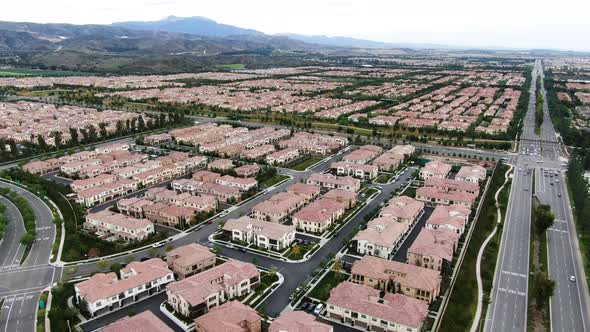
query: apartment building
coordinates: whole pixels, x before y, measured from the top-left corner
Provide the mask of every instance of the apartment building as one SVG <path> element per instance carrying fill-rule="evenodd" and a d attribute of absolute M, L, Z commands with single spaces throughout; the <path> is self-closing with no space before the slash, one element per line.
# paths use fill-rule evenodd
<path fill-rule="evenodd" d="M 432 177 L 446 178 L 450 172 L 452 168 L 452 166 L 448 164 L 438 161 L 431 161 L 427 163 L 426 162 L 425 166 L 420 169 L 419 176 L 421 180 L 426 180 Z"/>
<path fill-rule="evenodd" d="M 426 222 L 425 227 L 433 229 L 445 228 L 457 233 L 461 236 L 464 232 L 471 210 L 461 205 L 452 205 L 448 206 L 444 205 L 437 205 L 433 212 Z"/>
<path fill-rule="evenodd" d="M 487 172 L 485 168 L 477 165 L 471 166 L 462 166 L 458 172 L 455 177 L 456 180 L 472 182 L 479 183 L 485 180 L 487 175 Z"/>
<path fill-rule="evenodd" d="M 327 317 L 349 324 L 361 329 L 380 331 L 390 331 L 419 332 L 425 319 L 428 315 L 428 303 L 424 301 L 415 299 L 401 294 L 386 293 L 384 297 L 380 298 L 380 291 L 371 287 L 350 282 L 343 282 L 331 290 L 329 299 L 327 301 Z"/>
<path fill-rule="evenodd" d="M 440 204 L 445 205 L 461 205 L 469 209 L 470 209 L 477 198 L 477 196 L 466 192 L 455 191 L 447 189 L 438 189 L 434 187 L 421 187 L 416 190 L 416 199 L 423 202 L 427 203 L 429 205 L 436 205 Z"/>
<path fill-rule="evenodd" d="M 124 332 L 131 331 L 154 332 L 173 332 L 173 330 L 149 310 L 147 310 L 132 316 L 126 316 L 100 329 L 101 332 Z"/>
<path fill-rule="evenodd" d="M 299 195 L 285 192 L 281 192 L 273 196 L 267 200 L 259 203 L 252 208 L 252 217 L 263 221 L 278 223 L 284 223 L 293 213 L 301 208 L 306 203 L 305 198 Z"/>
<path fill-rule="evenodd" d="M 126 241 L 141 241 L 148 238 L 152 234 L 154 233 L 154 227 L 153 223 L 146 219 L 139 219 L 106 210 L 94 213 L 90 213 L 86 216 L 86 220 L 83 225 L 84 229 L 93 232 L 99 237 L 104 240 L 111 241 L 121 240 Z"/>
<path fill-rule="evenodd" d="M 290 311 L 282 314 L 271 322 L 268 331 L 271 332 L 302 332 L 306 331 L 311 332 L 333 332 L 333 327 L 329 325 L 316 320 L 314 316 L 303 311 L 298 310 L 296 311 Z"/>
<path fill-rule="evenodd" d="M 80 192 L 84 190 L 102 185 L 107 183 L 111 183 L 115 182 L 118 178 L 114 175 L 108 174 L 102 174 L 92 178 L 76 180 L 70 183 L 70 187 L 75 193 Z"/>
<path fill-rule="evenodd" d="M 178 279 L 183 279 L 190 276 L 208 269 L 214 266 L 216 261 L 216 255 L 207 248 L 197 243 L 193 243 L 179 247 L 169 251 L 167 254 L 166 260 L 169 268 L 174 272 Z"/>
<path fill-rule="evenodd" d="M 409 230 L 410 224 L 403 221 L 397 221 L 391 217 L 377 217 L 368 222 L 367 228 L 357 233 L 353 239 L 356 243 L 356 249 L 359 254 L 381 257 L 387 259 L 392 255 L 401 243 L 404 236 Z"/>
<path fill-rule="evenodd" d="M 442 228 L 437 229 L 423 228 L 407 251 L 407 263 L 431 269 L 441 272 L 443 264 L 451 264 L 459 239 L 459 234 L 450 230 Z"/>
<path fill-rule="evenodd" d="M 22 169 L 28 172 L 33 174 L 42 175 L 56 170 L 59 169 L 59 165 L 53 164 L 46 161 L 32 161 L 22 166 Z"/>
<path fill-rule="evenodd" d="M 324 199 L 334 200 L 334 201 L 345 204 L 345 208 L 348 209 L 354 207 L 358 201 L 358 193 L 342 189 L 331 189 L 321 197 Z"/>
<path fill-rule="evenodd" d="M 480 190 L 479 184 L 476 182 L 464 181 L 453 179 L 439 178 L 433 177 L 424 181 L 424 187 L 432 187 L 441 190 L 451 191 L 458 192 L 464 192 L 475 196 L 479 196 Z"/>
<path fill-rule="evenodd" d="M 396 170 L 400 166 L 404 160 L 403 155 L 401 155 L 390 153 L 384 153 L 378 157 L 373 160 L 371 164 L 378 167 L 379 171 L 390 172 Z"/>
<path fill-rule="evenodd" d="M 323 232 L 340 218 L 342 217 L 347 207 L 346 203 L 330 199 L 321 198 L 306 206 L 299 211 L 293 214 L 292 221 L 296 228 L 305 232 L 320 234 Z"/>
<path fill-rule="evenodd" d="M 132 216 L 136 218 L 145 218 L 145 207 L 154 204 L 151 200 L 144 199 L 136 197 L 131 197 L 129 198 L 125 198 L 118 200 L 116 205 L 119 212 Z"/>
<path fill-rule="evenodd" d="M 252 264 L 230 259 L 226 262 L 222 264 L 168 285 L 166 289 L 167 292 L 168 302 L 176 312 L 186 317 L 193 318 L 200 316 L 208 312 L 212 308 L 220 305 L 226 301 L 248 294 L 258 287 L 260 282 L 260 275 L 256 267 Z"/>
<path fill-rule="evenodd" d="M 272 165 L 282 165 L 286 163 L 299 157 L 300 155 L 299 149 L 295 148 L 286 148 L 266 155 L 265 160 L 267 164 Z"/>
<path fill-rule="evenodd" d="M 93 275 L 87 280 L 74 284 L 75 298 L 77 303 L 86 302 L 88 310 L 92 317 L 106 313 L 137 301 L 160 291 L 168 284 L 174 280 L 173 272 L 169 270 L 166 263 L 157 257 L 143 262 L 132 262 L 120 271 L 120 279 L 114 272 L 106 273 L 97 273 Z"/>
<path fill-rule="evenodd" d="M 243 304 L 237 300 L 233 300 L 216 307 L 211 308 L 209 312 L 195 319 L 194 318 L 196 332 L 216 332 L 220 331 L 251 332 L 261 332 L 261 318 L 256 311 L 250 307 Z"/>
<path fill-rule="evenodd" d="M 321 188 L 315 185 L 303 183 L 296 183 L 291 185 L 287 188 L 287 192 L 292 194 L 296 194 L 301 196 L 305 198 L 305 203 L 309 203 L 319 196 L 321 192 Z"/>
<path fill-rule="evenodd" d="M 239 201 L 242 196 L 242 192 L 239 188 L 226 186 L 220 184 L 186 179 L 181 179 L 179 180 L 175 180 L 171 183 L 173 190 L 182 193 L 190 193 L 191 195 L 206 194 L 214 196 L 218 200 L 222 202 L 235 201 Z"/>
<path fill-rule="evenodd" d="M 399 262 L 371 256 L 366 256 L 354 262 L 351 271 L 351 279 L 353 283 L 357 283 L 388 292 L 396 293 L 400 293 L 413 298 L 431 303 L 439 296 L 441 283 L 441 277 L 439 271 Z"/>
<path fill-rule="evenodd" d="M 364 145 L 353 151 L 343 156 L 342 160 L 343 162 L 361 164 L 368 164 L 375 158 L 383 152 L 383 148 L 373 145 Z"/>
<path fill-rule="evenodd" d="M 245 178 L 254 177 L 256 177 L 260 170 L 261 169 L 259 165 L 255 164 L 248 164 L 236 168 L 235 171 L 237 176 Z"/>
<path fill-rule="evenodd" d="M 173 139 L 172 135 L 171 135 L 167 133 L 162 133 L 164 134 L 155 134 L 149 135 L 144 137 L 144 144 L 149 145 L 159 145 L 172 141 Z"/>
<path fill-rule="evenodd" d="M 225 175 L 218 178 L 215 182 L 221 185 L 232 187 L 235 187 L 245 192 L 251 190 L 258 188 L 258 181 L 253 178 L 246 178 L 234 177 L 229 175 Z"/>
<path fill-rule="evenodd" d="M 424 203 L 410 197 L 403 195 L 401 196 L 397 196 L 390 199 L 386 206 L 379 212 L 379 217 L 388 217 L 398 222 L 403 222 L 412 225 L 415 223 L 422 214 L 424 210 Z"/>
<path fill-rule="evenodd" d="M 308 177 L 306 183 L 316 185 L 326 189 L 343 189 L 355 192 L 359 192 L 361 185 L 361 180 L 357 179 L 347 176 L 342 177 L 324 173 L 314 173 Z"/>
<path fill-rule="evenodd" d="M 207 169 L 213 171 L 228 171 L 234 168 L 235 166 L 232 160 L 230 159 L 218 159 L 211 162 L 207 165 Z"/>
<path fill-rule="evenodd" d="M 138 182 L 128 179 L 120 179 L 114 182 L 110 182 L 83 190 L 77 193 L 76 202 L 87 207 L 91 207 L 97 204 L 101 204 L 118 197 L 124 196 L 138 190 Z"/>
<path fill-rule="evenodd" d="M 261 248 L 277 251 L 281 251 L 289 247 L 295 239 L 295 226 L 291 225 L 284 225 L 263 221 L 245 216 L 235 219 L 231 219 L 227 220 L 222 229 L 231 236 L 232 241 L 243 242 L 254 245 Z"/>
<path fill-rule="evenodd" d="M 342 176 L 350 176 L 361 179 L 373 179 L 377 177 L 379 168 L 377 167 L 379 166 L 358 163 L 346 162 L 337 162 L 331 163 L 330 168 L 335 171 L 337 175 Z"/>
<path fill-rule="evenodd" d="M 118 143 L 114 144 L 106 145 L 95 148 L 95 152 L 97 155 L 106 154 L 107 154 L 118 151 L 127 151 L 130 149 L 130 145 L 126 143 Z"/>
<path fill-rule="evenodd" d="M 242 158 L 252 160 L 258 160 L 269 154 L 270 154 L 276 151 L 275 146 L 270 144 L 266 144 L 264 145 L 258 146 L 251 149 L 241 151 L 240 156 Z"/>

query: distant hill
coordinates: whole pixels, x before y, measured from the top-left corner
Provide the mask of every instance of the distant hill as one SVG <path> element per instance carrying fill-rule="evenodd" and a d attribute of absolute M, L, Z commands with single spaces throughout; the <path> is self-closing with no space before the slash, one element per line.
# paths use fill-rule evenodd
<path fill-rule="evenodd" d="M 29 51 L 71 51 L 89 53 L 122 53 L 132 55 L 136 53 L 147 54 L 179 54 L 192 53 L 197 54 L 246 53 L 257 52 L 268 53 L 274 50 L 292 51 L 297 50 L 317 50 L 321 46 L 310 44 L 283 36 L 271 36 L 256 32 L 236 35 L 232 33 L 240 31 L 227 26 L 210 33 L 220 33 L 224 29 L 228 35 L 218 36 L 160 30 L 139 30 L 113 25 L 42 24 L 22 22 L 0 22 L 0 50 Z"/>
<path fill-rule="evenodd" d="M 285 33 L 281 34 L 277 34 L 309 43 L 319 44 L 336 47 L 359 48 L 374 48 L 385 49 L 400 48 L 423 49 L 438 49 L 445 48 L 443 49 L 455 48 L 451 46 L 438 44 L 420 43 L 389 43 L 370 40 L 339 36 L 332 37 L 321 35 L 305 35 L 289 33 Z"/>
<path fill-rule="evenodd" d="M 204 36 L 219 37 L 225 37 L 235 35 L 265 35 L 255 30 L 242 28 L 230 25 L 218 23 L 210 19 L 203 17 L 188 17 L 184 18 L 174 16 L 170 16 L 166 18 L 158 21 L 134 21 L 113 23 L 112 26 L 121 27 L 137 30 L 155 30 L 193 34 Z"/>

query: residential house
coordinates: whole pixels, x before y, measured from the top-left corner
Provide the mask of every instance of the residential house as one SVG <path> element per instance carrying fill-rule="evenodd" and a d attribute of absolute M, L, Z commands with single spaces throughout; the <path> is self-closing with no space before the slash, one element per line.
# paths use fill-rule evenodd
<path fill-rule="evenodd" d="M 166 263 L 157 257 L 143 262 L 132 262 L 120 271 L 120 280 L 115 272 L 103 273 L 97 273 L 93 275 L 85 281 L 79 282 L 74 285 L 76 303 L 85 303 L 86 308 L 92 317 L 115 310 L 149 296 L 163 289 L 166 285 L 174 280 L 173 272 L 169 270 Z"/>
<path fill-rule="evenodd" d="M 168 266 L 178 277 L 178 279 L 183 279 L 185 278 L 201 272 L 215 266 L 216 260 L 216 255 L 207 248 L 197 243 L 193 243 L 170 250 L 168 253 L 166 258 Z"/>
<path fill-rule="evenodd" d="M 178 313 L 186 317 L 193 318 L 197 317 L 206 313 L 212 308 L 220 305 L 226 301 L 243 296 L 248 294 L 260 285 L 260 273 L 253 264 L 230 259 L 222 264 L 168 285 L 166 289 L 168 300 L 168 304 Z"/>
<path fill-rule="evenodd" d="M 341 283 L 330 291 L 330 296 L 327 301 L 327 317 L 349 324 L 361 329 L 381 331 L 392 331 L 419 332 L 425 319 L 428 315 L 428 303 L 424 301 L 415 299 L 401 294 L 386 293 L 384 297 L 380 298 L 380 291 L 371 287 L 357 284 L 346 281 Z"/>
<path fill-rule="evenodd" d="M 451 264 L 459 239 L 459 234 L 450 230 L 442 228 L 437 229 L 423 228 L 407 251 L 407 260 L 409 264 L 424 267 L 438 271 L 442 271 L 443 264 Z"/>
<path fill-rule="evenodd" d="M 439 296 L 441 283 L 441 277 L 439 271 L 377 257 L 370 256 L 366 256 L 354 262 L 351 271 L 351 282 L 361 284 L 388 292 L 398 293 L 431 303 Z"/>
<path fill-rule="evenodd" d="M 310 176 L 309 176 L 306 182 L 309 184 L 313 184 L 327 189 L 343 189 L 355 192 L 359 192 L 361 185 L 361 180 L 353 178 L 349 176 L 342 177 L 324 173 L 314 173 Z"/>
<path fill-rule="evenodd" d="M 268 249 L 276 251 L 281 251 L 289 247 L 295 239 L 295 226 L 291 225 L 283 225 L 264 221 L 246 216 L 243 216 L 237 219 L 230 219 L 226 221 L 223 227 L 224 231 L 230 234 L 232 241 L 237 241 L 247 243 L 248 245 L 252 244 L 263 249 Z"/>
<path fill-rule="evenodd" d="M 237 300 L 233 300 L 216 307 L 210 309 L 209 312 L 195 319 L 194 318 L 196 332 L 216 332 L 220 331 L 251 332 L 261 332 L 261 318 L 256 311 L 250 307 L 243 304 Z"/>
<path fill-rule="evenodd" d="M 452 168 L 452 166 L 448 164 L 438 161 L 431 161 L 427 163 L 426 162 L 425 166 L 420 169 L 419 176 L 421 180 L 426 180 L 432 177 L 446 178 L 450 172 Z"/>

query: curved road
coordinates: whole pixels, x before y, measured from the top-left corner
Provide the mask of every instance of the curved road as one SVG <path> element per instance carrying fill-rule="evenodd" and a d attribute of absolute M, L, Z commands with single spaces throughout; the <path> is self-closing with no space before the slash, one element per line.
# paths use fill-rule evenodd
<path fill-rule="evenodd" d="M 0 331 L 34 331 L 36 323 L 36 313 L 39 296 L 42 290 L 53 283 L 61 274 L 61 269 L 49 265 L 49 261 L 55 236 L 55 230 L 52 213 L 48 206 L 38 197 L 28 191 L 10 183 L 0 181 L 0 187 L 8 188 L 16 192 L 28 201 L 35 213 L 37 233 L 37 238 L 24 262 L 19 266 L 14 266 L 0 271 L 0 298 L 4 299 L 3 305 L 0 309 Z"/>

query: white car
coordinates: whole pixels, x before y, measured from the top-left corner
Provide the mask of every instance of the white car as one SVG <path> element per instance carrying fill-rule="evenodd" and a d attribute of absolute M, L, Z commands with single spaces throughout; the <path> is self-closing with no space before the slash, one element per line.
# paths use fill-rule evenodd
<path fill-rule="evenodd" d="M 575 276 L 573 275 L 572 274 L 569 278 L 570 281 L 575 282 L 576 280 Z"/>
<path fill-rule="evenodd" d="M 324 306 L 324 305 L 325 304 L 321 303 L 317 305 L 313 312 L 315 315 L 319 315 L 321 312 Z"/>

